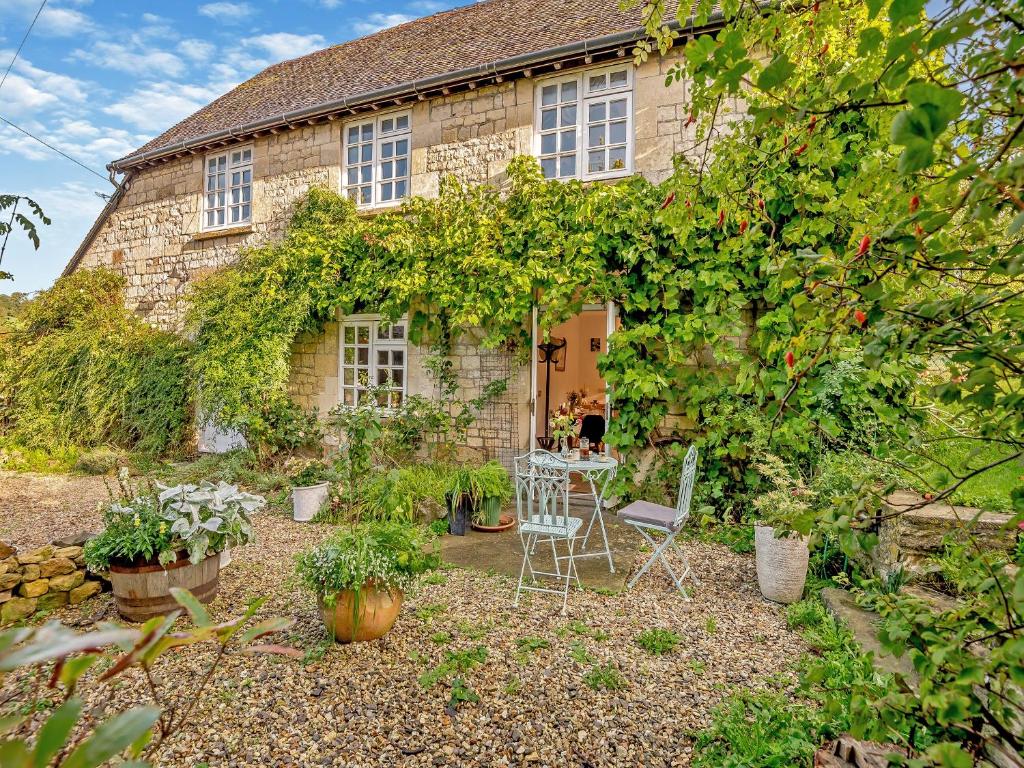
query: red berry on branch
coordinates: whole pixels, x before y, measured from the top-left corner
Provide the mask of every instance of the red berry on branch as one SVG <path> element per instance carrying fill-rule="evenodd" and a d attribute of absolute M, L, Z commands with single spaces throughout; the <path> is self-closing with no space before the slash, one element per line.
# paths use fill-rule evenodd
<path fill-rule="evenodd" d="M 692 207 L 691 203 L 689 199 L 687 199 L 684 201 L 686 208 L 690 208 Z"/>
<path fill-rule="evenodd" d="M 821 3 L 816 0 L 816 2 L 814 2 L 812 10 L 816 15 L 820 10 L 820 4 Z"/>
<path fill-rule="evenodd" d="M 717 225 L 720 229 L 724 223 L 725 215 L 724 210 L 720 210 L 717 221 Z"/>
<path fill-rule="evenodd" d="M 823 56 L 828 52 L 829 48 L 829 43 L 825 43 L 820 50 L 818 55 Z"/>
<path fill-rule="evenodd" d="M 924 232 L 924 231 L 920 224 L 915 224 L 915 233 L 917 237 L 919 237 L 923 236 Z"/>
<path fill-rule="evenodd" d="M 693 113 L 689 113 L 686 121 L 684 127 L 688 127 L 696 122 L 696 119 Z"/>
<path fill-rule="evenodd" d="M 920 203 L 920 199 L 918 195 L 915 195 L 910 199 L 909 208 L 910 213 L 914 213 L 918 210 Z"/>
<path fill-rule="evenodd" d="M 857 257 L 861 257 L 870 249 L 871 243 L 871 239 L 869 235 L 865 235 L 861 240 L 857 254 Z"/>
<path fill-rule="evenodd" d="M 759 199 L 758 202 L 758 206 L 761 211 L 765 211 L 765 203 L 763 199 Z"/>
<path fill-rule="evenodd" d="M 747 220 L 745 219 L 741 221 L 739 230 L 740 234 L 744 234 L 747 230 L 749 225 Z"/>
<path fill-rule="evenodd" d="M 675 192 L 670 192 L 670 194 L 666 197 L 661 206 L 661 210 L 665 209 L 674 201 L 675 197 Z"/>
<path fill-rule="evenodd" d="M 863 326 L 866 324 L 868 318 L 866 314 L 862 311 L 858 309 L 854 314 L 855 318 L 860 325 Z"/>
<path fill-rule="evenodd" d="M 798 148 L 794 151 L 794 157 L 799 156 L 805 152 L 808 148 L 808 144 L 804 143 Z"/>
<path fill-rule="evenodd" d="M 795 366 L 795 357 L 793 351 L 787 351 L 785 357 L 785 362 L 787 367 L 791 369 Z"/>
<path fill-rule="evenodd" d="M 815 115 L 812 115 L 809 122 L 808 129 L 808 133 L 813 133 L 815 129 L 817 118 Z"/>

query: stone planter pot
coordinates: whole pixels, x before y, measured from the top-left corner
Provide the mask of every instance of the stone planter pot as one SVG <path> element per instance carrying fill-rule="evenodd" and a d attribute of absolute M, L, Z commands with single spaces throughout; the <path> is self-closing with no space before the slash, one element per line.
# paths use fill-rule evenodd
<path fill-rule="evenodd" d="M 755 550 L 758 585 L 763 596 L 770 601 L 786 604 L 792 603 L 801 599 L 806 578 L 809 558 L 808 537 L 794 534 L 781 538 L 775 538 L 773 527 L 758 525 L 755 528 Z"/>
<path fill-rule="evenodd" d="M 294 521 L 307 522 L 312 520 L 328 498 L 330 484 L 326 481 L 315 485 L 292 488 L 293 508 L 293 517 Z"/>
<path fill-rule="evenodd" d="M 318 601 L 325 626 L 338 642 L 345 643 L 376 640 L 390 631 L 398 616 L 405 594 L 400 590 L 380 590 L 368 583 L 360 590 L 357 611 L 355 590 L 345 590 L 337 594 L 333 606 L 327 606 L 321 598 Z"/>
<path fill-rule="evenodd" d="M 180 607 L 169 592 L 172 587 L 187 589 L 202 603 L 209 603 L 214 599 L 219 582 L 220 554 L 214 554 L 194 566 L 185 552 L 179 552 L 177 560 L 164 567 L 156 563 L 147 563 L 127 565 L 110 564 L 109 576 L 117 610 L 123 618 L 133 622 L 143 622 L 155 616 L 166 615 Z"/>

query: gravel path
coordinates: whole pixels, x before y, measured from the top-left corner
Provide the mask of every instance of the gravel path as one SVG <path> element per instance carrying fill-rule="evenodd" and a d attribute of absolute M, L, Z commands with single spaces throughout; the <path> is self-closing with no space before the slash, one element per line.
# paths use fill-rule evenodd
<path fill-rule="evenodd" d="M 379 642 L 340 646 L 327 641 L 314 601 L 291 580 L 293 554 L 327 535 L 328 528 L 298 523 L 271 511 L 258 519 L 259 541 L 235 553 L 235 561 L 221 576 L 221 590 L 211 609 L 226 618 L 252 597 L 267 596 L 261 615 L 293 616 L 297 624 L 279 640 L 307 652 L 305 662 L 276 657 L 232 656 L 195 712 L 196 727 L 176 738 L 164 752 L 161 766 L 264 766 L 689 766 L 693 734 L 708 724 L 711 709 L 730 692 L 743 687 L 781 687 L 794 683 L 788 664 L 807 648 L 786 626 L 782 610 L 759 597 L 752 557 L 739 556 L 722 547 L 689 541 L 685 545 L 703 585 L 685 604 L 662 573 L 643 579 L 633 591 L 618 596 L 576 591 L 570 595 L 568 616 L 560 617 L 555 596 L 531 595 L 513 609 L 514 580 L 458 569 L 442 571 L 443 583 L 425 584 L 409 596 L 394 630 Z M 96 479 L 0 476 L 0 536 L 22 543 L 41 542 L 95 519 Z M 450 688 L 446 681 L 424 689 L 418 678 L 439 664 L 446 652 L 471 649 L 485 645 L 488 659 L 463 675 L 481 701 L 447 711 Z M 181 693 L 212 654 L 202 650 L 173 655 L 160 668 L 162 679 Z M 672 653 L 654 657 L 635 645 L 638 633 L 653 626 L 672 630 L 684 639 Z M 80 622 L 114 617 L 111 598 L 106 595 L 55 615 L 63 620 Z M 626 686 L 619 690 L 593 689 L 586 681 L 596 668 L 617 668 Z M 118 708 L 143 697 L 141 680 L 125 676 L 118 681 Z M 94 717 L 107 710 L 108 690 L 89 693 Z"/>

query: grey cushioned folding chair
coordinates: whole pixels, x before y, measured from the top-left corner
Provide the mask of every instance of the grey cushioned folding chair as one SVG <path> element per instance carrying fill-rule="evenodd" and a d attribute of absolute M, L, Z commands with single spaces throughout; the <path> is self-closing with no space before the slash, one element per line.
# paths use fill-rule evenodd
<path fill-rule="evenodd" d="M 681 582 L 689 576 L 696 585 L 700 584 L 690 565 L 685 553 L 674 542 L 675 537 L 683 527 L 689 515 L 697 460 L 697 449 L 691 445 L 684 458 L 676 509 L 646 501 L 635 501 L 618 511 L 618 517 L 635 528 L 654 548 L 653 554 L 626 586 L 630 589 L 648 569 L 659 559 L 685 599 L 689 597 Z M 665 555 L 669 547 L 674 547 L 681 557 L 684 565 L 684 572 L 677 578 Z M 651 532 L 663 534 L 664 538 L 659 544 Z"/>
<path fill-rule="evenodd" d="M 524 553 L 514 604 L 517 605 L 521 591 L 534 591 L 561 594 L 563 598 L 562 613 L 566 610 L 569 585 L 573 578 L 580 585 L 574 559 L 575 541 L 583 524 L 583 519 L 569 516 L 569 466 L 566 461 L 546 451 L 536 450 L 526 455 L 515 458 L 515 484 L 519 530 Z M 550 541 L 555 572 L 544 572 L 534 569 L 531 559 L 538 540 Z M 535 585 L 537 575 L 554 577 L 561 582 L 559 590 Z M 565 541 L 568 555 L 559 555 L 556 546 L 557 541 Z M 523 584 L 528 568 L 530 585 Z"/>

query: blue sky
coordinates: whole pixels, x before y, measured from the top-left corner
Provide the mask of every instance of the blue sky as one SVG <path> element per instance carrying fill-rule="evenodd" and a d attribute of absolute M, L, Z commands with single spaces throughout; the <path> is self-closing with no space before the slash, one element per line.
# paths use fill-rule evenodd
<path fill-rule="evenodd" d="M 53 144 L 106 177 L 105 163 L 124 155 L 268 65 L 450 7 L 465 4 L 465 0 L 285 0 L 222 2 L 123 0 L 49 0 L 0 93 L 0 115 Z M 0 293 L 37 290 L 53 284 L 105 202 L 96 193 L 111 193 L 111 185 L 0 122 L 0 192 L 27 195 L 39 202 L 54 223 L 41 231 L 42 247 L 36 252 L 18 230 L 11 234 L 2 268 L 15 274 L 15 280 L 0 282 Z M 0 0 L 0 76 L 6 68 L 42 0 Z"/>

